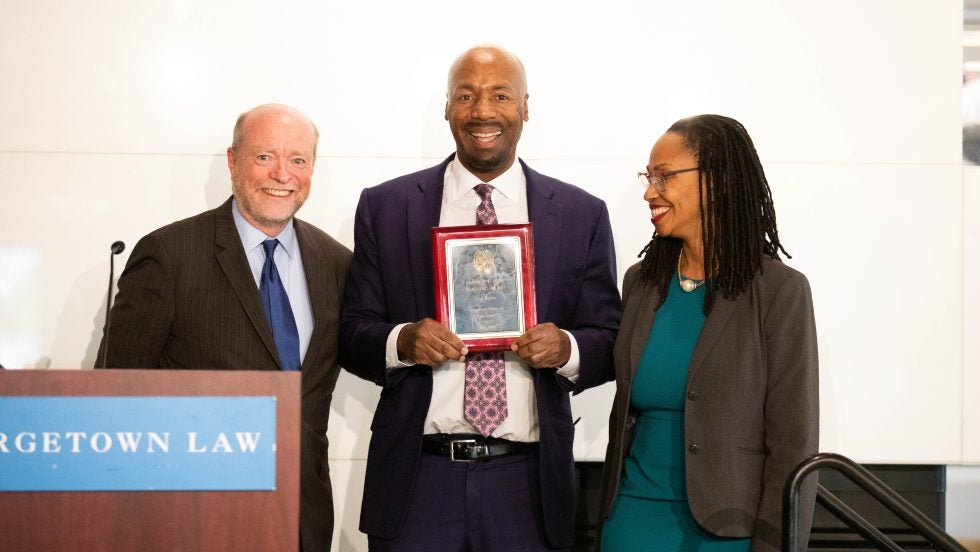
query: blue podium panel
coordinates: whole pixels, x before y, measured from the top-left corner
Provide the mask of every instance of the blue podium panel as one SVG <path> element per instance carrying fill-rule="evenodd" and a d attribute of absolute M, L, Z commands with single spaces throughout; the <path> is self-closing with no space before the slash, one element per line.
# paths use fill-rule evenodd
<path fill-rule="evenodd" d="M 121 491 L 274 490 L 276 481 L 276 398 L 271 396 L 63 397 L 0 397 L 0 491 Z"/>

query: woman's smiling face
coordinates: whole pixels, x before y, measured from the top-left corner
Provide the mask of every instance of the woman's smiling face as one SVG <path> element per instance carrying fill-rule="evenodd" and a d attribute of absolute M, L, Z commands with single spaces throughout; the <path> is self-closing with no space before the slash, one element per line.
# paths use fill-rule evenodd
<path fill-rule="evenodd" d="M 665 189 L 660 192 L 654 184 L 647 187 L 644 196 L 651 210 L 651 220 L 660 236 L 677 238 L 687 241 L 701 239 L 701 195 L 699 191 L 699 171 L 689 171 L 667 177 Z M 656 142 L 651 152 L 647 172 L 669 172 L 698 167 L 698 161 L 680 134 L 668 132 Z"/>

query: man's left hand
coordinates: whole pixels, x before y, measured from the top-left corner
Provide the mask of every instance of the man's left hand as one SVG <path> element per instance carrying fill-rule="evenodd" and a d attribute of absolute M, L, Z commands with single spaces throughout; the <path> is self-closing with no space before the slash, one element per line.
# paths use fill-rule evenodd
<path fill-rule="evenodd" d="M 518 356 L 534 368 L 559 368 L 569 361 L 571 350 L 571 345 L 568 335 L 552 323 L 548 322 L 530 328 L 512 344 L 511 350 L 516 352 Z"/>

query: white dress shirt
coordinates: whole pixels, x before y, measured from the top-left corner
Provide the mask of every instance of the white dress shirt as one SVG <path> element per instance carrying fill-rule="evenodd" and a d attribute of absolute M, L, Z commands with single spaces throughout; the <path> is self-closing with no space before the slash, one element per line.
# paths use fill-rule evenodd
<path fill-rule="evenodd" d="M 540 440 L 535 391 L 530 367 L 513 352 L 507 350 L 504 354 L 508 409 L 508 416 L 491 436 L 515 441 L 534 442 Z M 433 368 L 433 390 L 424 428 L 426 434 L 441 433 L 472 434 L 479 433 L 463 416 L 463 398 L 465 362 L 451 360 Z M 481 201 L 473 187 L 483 182 L 464 167 L 456 157 L 448 166 L 445 174 L 439 225 L 444 226 L 460 226 L 476 224 L 476 210 Z M 494 187 L 491 198 L 499 224 L 527 223 L 529 219 L 527 206 L 526 179 L 520 164 L 515 162 L 508 170 L 488 183 Z M 397 369 L 412 365 L 398 359 L 397 336 L 405 324 L 400 324 L 393 329 L 387 340 L 386 361 L 389 369 Z M 573 381 L 578 378 L 579 358 L 577 343 L 572 335 L 566 332 L 570 340 L 572 353 L 568 362 L 558 370 L 559 374 Z"/>
<path fill-rule="evenodd" d="M 275 238 L 281 242 L 274 252 L 274 260 L 284 287 L 286 291 L 296 324 L 299 337 L 300 363 L 304 359 L 310 342 L 314 324 L 308 288 L 298 242 L 293 224 L 289 223 Z M 257 287 L 260 287 L 261 274 L 265 259 L 265 253 L 261 243 L 271 238 L 245 220 L 239 211 L 237 200 L 233 200 L 232 207 L 233 218 L 245 251 L 247 259 Z"/>

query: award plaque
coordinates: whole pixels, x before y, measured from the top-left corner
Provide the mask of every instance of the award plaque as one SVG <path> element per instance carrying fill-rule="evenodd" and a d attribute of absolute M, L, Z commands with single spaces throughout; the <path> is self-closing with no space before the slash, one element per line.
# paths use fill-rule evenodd
<path fill-rule="evenodd" d="M 438 227 L 432 229 L 432 242 L 437 320 L 456 334 L 471 351 L 509 350 L 512 343 L 528 329 L 536 324 L 536 313 L 532 224 L 528 223 L 478 226 Z"/>

